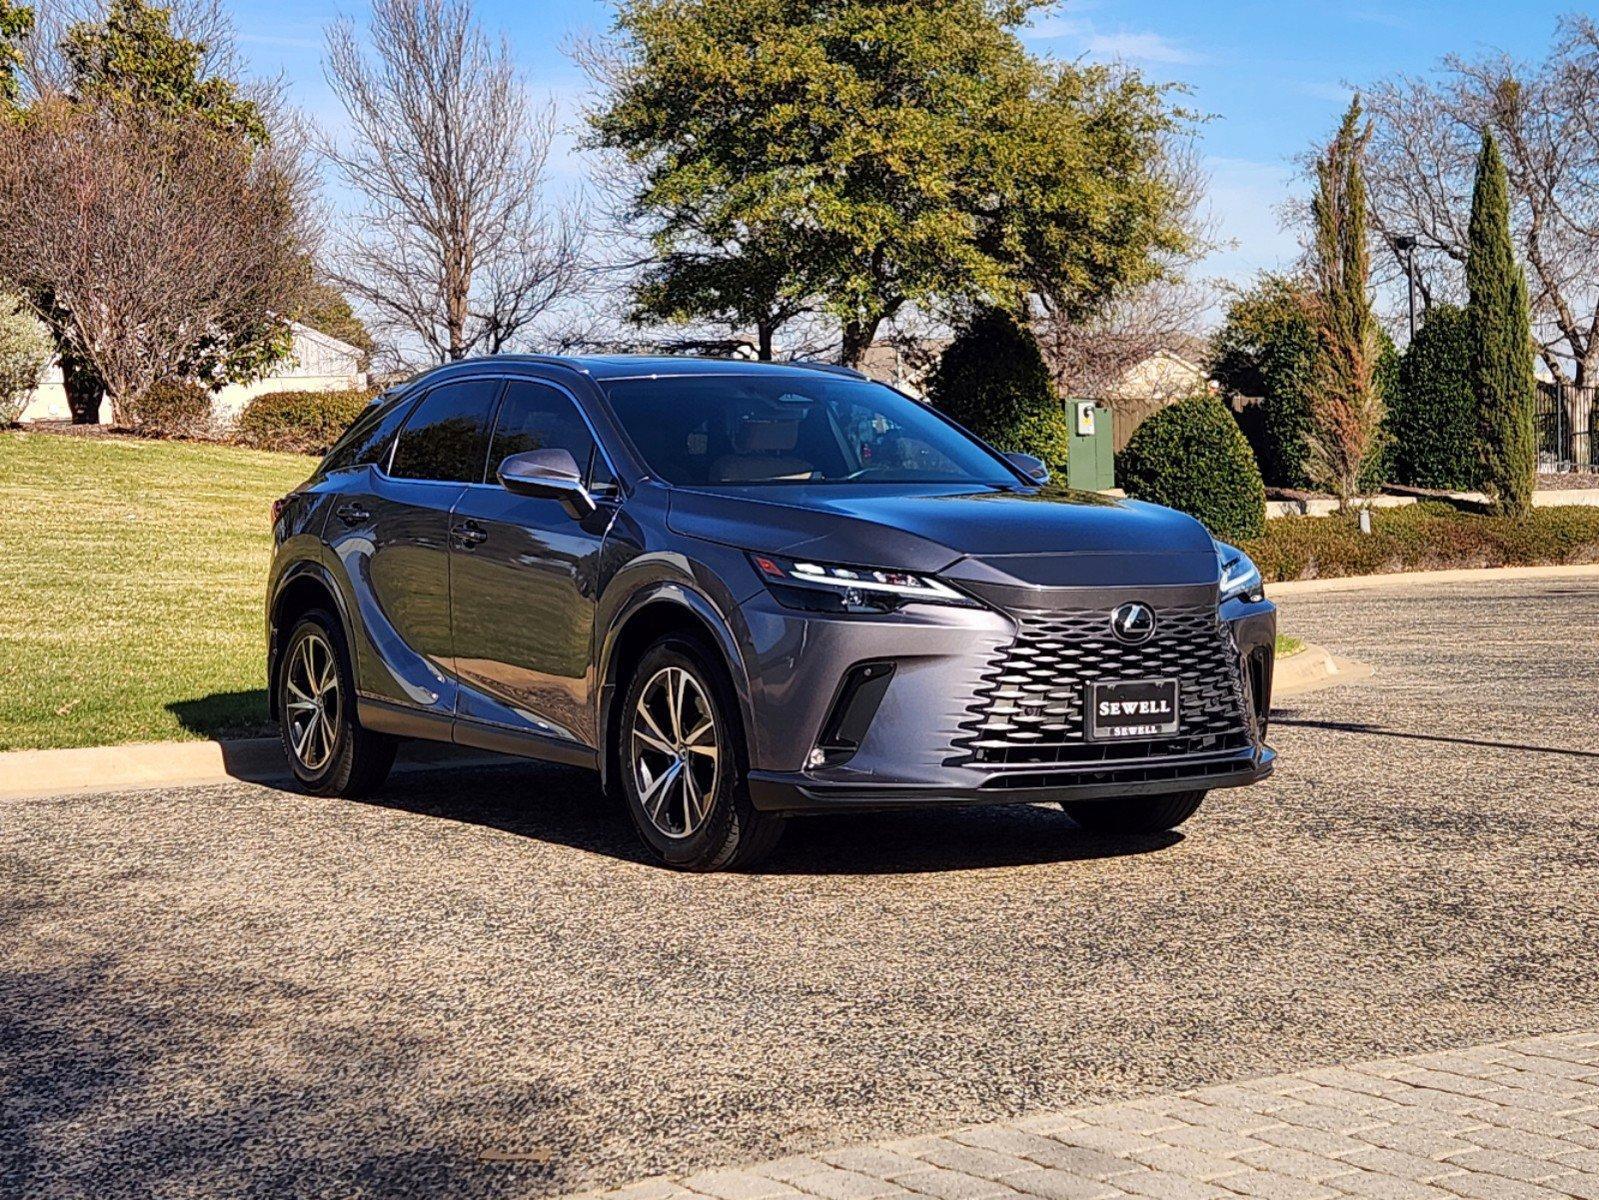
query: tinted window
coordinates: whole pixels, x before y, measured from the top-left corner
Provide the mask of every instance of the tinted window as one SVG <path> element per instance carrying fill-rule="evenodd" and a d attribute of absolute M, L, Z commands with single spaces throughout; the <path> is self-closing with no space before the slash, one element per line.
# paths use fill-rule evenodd
<path fill-rule="evenodd" d="M 570 452 L 580 471 L 586 471 L 594 450 L 594 441 L 581 415 L 571 399 L 554 389 L 530 382 L 512 381 L 508 386 L 495 423 L 488 460 L 488 479 L 494 480 L 500 463 L 510 455 L 541 449 L 564 449 Z"/>
<path fill-rule="evenodd" d="M 621 424 L 654 473 L 674 484 L 705 485 L 824 483 L 970 483 L 1016 486 L 1019 478 L 984 447 L 938 417 L 925 406 L 875 383 L 818 374 L 814 379 L 773 374 L 622 380 L 610 384 L 607 395 Z"/>
<path fill-rule="evenodd" d="M 324 473 L 380 462 L 385 456 L 391 439 L 406 415 L 409 405 L 405 400 L 375 403 L 364 410 L 335 444 L 324 460 L 320 470 Z"/>
<path fill-rule="evenodd" d="M 489 414 L 502 382 L 498 380 L 480 379 L 444 384 L 428 393 L 413 411 L 399 435 L 389 473 L 395 477 L 460 482 L 481 481 L 486 452 L 485 435 Z"/>

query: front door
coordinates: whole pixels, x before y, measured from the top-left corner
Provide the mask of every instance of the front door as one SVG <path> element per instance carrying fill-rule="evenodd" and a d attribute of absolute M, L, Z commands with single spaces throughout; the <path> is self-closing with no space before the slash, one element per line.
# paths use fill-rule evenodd
<path fill-rule="evenodd" d="M 368 466 L 360 483 L 341 493 L 329 517 L 328 541 L 348 580 L 359 618 L 360 681 L 364 695 L 452 719 L 456 703 L 449 606 L 449 533 L 451 513 L 469 482 L 480 477 L 486 446 L 487 423 L 500 387 L 499 380 L 467 380 L 439 385 L 413 406 L 386 461 Z"/>
<path fill-rule="evenodd" d="M 595 603 L 602 542 L 614 512 L 608 467 L 574 401 L 558 388 L 528 380 L 509 381 L 493 426 L 484 484 L 468 488 L 457 504 L 452 522 L 451 579 L 455 668 L 460 685 L 457 713 L 460 719 L 595 746 L 593 644 Z M 558 500 L 513 495 L 497 483 L 497 466 L 508 455 L 532 450 L 566 448 L 586 471 L 600 507 L 584 520 L 575 519 Z"/>

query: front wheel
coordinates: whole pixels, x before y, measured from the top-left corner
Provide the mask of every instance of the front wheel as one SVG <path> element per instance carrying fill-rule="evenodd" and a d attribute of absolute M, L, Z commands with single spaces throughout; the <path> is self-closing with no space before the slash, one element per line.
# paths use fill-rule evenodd
<path fill-rule="evenodd" d="M 1087 802 L 1063 802 L 1061 807 L 1079 826 L 1091 832 L 1118 835 L 1152 834 L 1172 830 L 1186 821 L 1197 811 L 1206 795 L 1205 791 L 1192 791 L 1149 797 L 1138 797 Z"/>
<path fill-rule="evenodd" d="M 315 795 L 354 798 L 369 794 L 384 782 L 395 758 L 396 742 L 392 738 L 363 729 L 356 718 L 353 676 L 340 626 L 330 614 L 319 610 L 306 613 L 290 630 L 278 668 L 276 687 L 281 739 L 294 777 L 301 787 Z"/>
<path fill-rule="evenodd" d="M 668 865 L 689 871 L 714 871 L 749 867 L 775 848 L 783 827 L 781 818 L 754 810 L 746 787 L 747 757 L 731 683 L 712 654 L 696 640 L 670 636 L 651 647 L 638 664 L 625 694 L 616 736 L 622 788 L 635 826 L 653 853 Z"/>

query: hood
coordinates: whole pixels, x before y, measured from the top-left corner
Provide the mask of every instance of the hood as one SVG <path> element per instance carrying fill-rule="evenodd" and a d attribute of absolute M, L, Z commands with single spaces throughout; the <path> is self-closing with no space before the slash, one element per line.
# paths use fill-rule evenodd
<path fill-rule="evenodd" d="M 1150 576 L 1146 582 L 1214 582 L 1217 571 L 1214 542 L 1200 523 L 1171 509 L 1053 486 L 1015 491 L 956 485 L 923 485 L 894 488 L 840 484 L 793 484 L 672 490 L 668 523 L 674 532 L 751 550 L 844 565 L 889 567 L 922 573 L 941 572 L 964 560 L 973 560 L 958 574 L 1046 587 L 1071 586 L 1101 574 Z"/>

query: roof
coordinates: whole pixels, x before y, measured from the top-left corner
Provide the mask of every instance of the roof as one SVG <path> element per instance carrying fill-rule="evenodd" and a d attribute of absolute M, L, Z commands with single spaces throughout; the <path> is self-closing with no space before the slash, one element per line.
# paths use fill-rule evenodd
<path fill-rule="evenodd" d="M 775 374 L 799 376 L 822 372 L 864 378 L 860 373 L 837 365 L 805 362 L 781 363 L 691 356 L 645 355 L 602 355 L 594 356 L 502 356 L 531 362 L 567 366 L 601 380 L 658 376 Z"/>
<path fill-rule="evenodd" d="M 311 326 L 291 320 L 289 326 L 294 336 L 333 351 L 359 357 L 363 353 L 360 348 Z"/>

